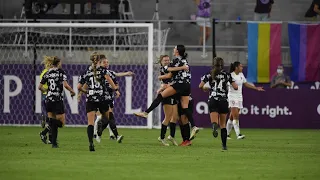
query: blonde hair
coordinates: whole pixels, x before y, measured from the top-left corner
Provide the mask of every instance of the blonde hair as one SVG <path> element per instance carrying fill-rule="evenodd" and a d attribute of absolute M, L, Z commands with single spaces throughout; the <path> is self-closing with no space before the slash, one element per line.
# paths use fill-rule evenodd
<path fill-rule="evenodd" d="M 96 67 L 97 65 L 100 60 L 100 54 L 97 52 L 93 52 L 90 56 L 90 60 L 92 61 L 93 65 L 92 69 L 93 68 L 94 79 L 95 81 L 99 81 L 97 78 L 97 67 Z"/>
<path fill-rule="evenodd" d="M 50 69 L 52 66 L 53 62 L 55 58 L 55 56 L 44 56 L 43 59 L 42 64 L 44 64 L 45 68 L 46 69 Z"/>
<path fill-rule="evenodd" d="M 159 59 L 158 64 L 160 64 L 162 67 L 161 61 L 162 63 L 162 60 L 166 57 L 170 57 L 167 55 L 161 55 Z"/>

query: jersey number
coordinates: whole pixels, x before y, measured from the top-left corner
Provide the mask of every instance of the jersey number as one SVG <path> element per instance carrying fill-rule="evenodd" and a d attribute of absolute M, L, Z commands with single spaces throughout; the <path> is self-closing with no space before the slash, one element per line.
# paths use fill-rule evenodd
<path fill-rule="evenodd" d="M 94 79 L 94 77 L 90 77 L 91 87 L 91 89 L 99 88 L 100 87 L 100 83 L 99 82 L 95 82 Z"/>
<path fill-rule="evenodd" d="M 217 88 L 221 90 L 222 90 L 222 81 L 220 81 L 217 87 L 217 82 L 215 80 L 215 84 L 214 89 L 216 92 Z"/>
<path fill-rule="evenodd" d="M 50 85 L 50 87 L 49 85 L 50 90 L 54 90 L 56 88 L 56 84 L 54 80 L 55 79 L 50 79 L 49 81 Z"/>

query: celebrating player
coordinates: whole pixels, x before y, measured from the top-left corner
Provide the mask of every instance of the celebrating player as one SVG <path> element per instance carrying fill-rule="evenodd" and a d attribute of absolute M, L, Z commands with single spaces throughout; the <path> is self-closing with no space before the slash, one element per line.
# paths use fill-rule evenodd
<path fill-rule="evenodd" d="M 238 61 L 231 63 L 230 68 L 231 77 L 234 79 L 238 87 L 237 91 L 232 87 L 229 88 L 228 96 L 229 104 L 229 108 L 231 108 L 231 113 L 229 118 L 227 122 L 227 129 L 228 139 L 232 139 L 230 137 L 230 131 L 232 130 L 232 126 L 234 127 L 237 137 L 237 139 L 242 139 L 246 137 L 240 133 L 239 120 L 239 113 L 241 108 L 243 108 L 243 100 L 242 89 L 243 85 L 248 88 L 253 89 L 259 91 L 263 91 L 265 90 L 261 87 L 255 87 L 255 86 L 248 83 L 245 77 L 242 72 L 243 68 L 242 64 Z"/>
<path fill-rule="evenodd" d="M 201 78 L 201 82 L 199 85 L 199 89 L 204 89 L 204 86 L 208 81 L 210 85 L 210 94 L 208 102 L 209 106 L 211 123 L 212 123 L 213 135 L 216 138 L 218 135 L 218 124 L 220 124 L 221 132 L 222 149 L 227 151 L 227 141 L 226 118 L 228 111 L 229 113 L 228 104 L 228 99 L 227 95 L 228 89 L 227 91 L 228 82 L 231 84 L 234 90 L 237 90 L 238 87 L 232 78 L 231 75 L 223 70 L 224 64 L 223 58 L 218 57 L 214 57 L 214 64 L 211 72 L 205 75 Z"/>
<path fill-rule="evenodd" d="M 70 91 L 71 95 L 72 96 L 76 95 L 73 90 L 66 81 L 67 77 L 65 73 L 61 68 L 61 61 L 57 56 L 53 57 L 52 67 L 43 76 L 39 85 L 39 89 L 43 92 L 47 91 L 46 100 L 45 98 L 46 110 L 49 118 L 48 122 L 49 126 L 45 130 L 40 133 L 40 137 L 42 141 L 46 143 L 46 134 L 51 128 L 52 134 L 52 139 L 51 143 L 53 148 L 58 148 L 57 139 L 58 131 L 58 127 L 62 128 L 65 123 L 65 116 L 63 100 L 64 100 L 64 96 L 63 87 Z M 47 83 L 49 89 L 46 89 L 42 86 Z"/>
<path fill-rule="evenodd" d="M 107 113 L 109 106 L 107 101 L 109 100 L 105 83 L 106 79 L 115 91 L 118 98 L 120 94 L 116 86 L 112 80 L 107 69 L 97 65 L 100 60 L 100 55 L 95 51 L 90 57 L 91 62 L 92 60 L 92 65 L 88 67 L 85 73 L 80 76 L 79 79 L 78 90 L 83 92 L 87 94 L 87 98 L 86 107 L 88 122 L 87 132 L 89 143 L 89 151 L 95 151 L 93 142 L 94 128 L 94 123 L 95 113 L 99 110 L 105 120 L 105 123 L 109 123 L 114 134 L 119 139 L 120 143 L 123 137 L 118 135 L 117 129 L 115 123 L 107 119 Z M 88 90 L 84 89 L 83 87 L 84 83 L 88 85 Z"/>
<path fill-rule="evenodd" d="M 167 129 L 168 123 L 170 126 L 170 135 L 168 136 L 168 140 L 172 142 L 173 144 L 177 146 L 178 145 L 174 138 L 175 136 L 175 132 L 176 124 L 178 116 L 177 101 L 174 95 L 166 98 L 162 101 L 164 113 L 165 117 L 162 123 L 160 136 L 157 141 L 161 142 L 164 146 L 169 146 L 169 145 L 165 140 L 165 136 Z M 160 69 L 160 74 L 159 79 L 162 83 L 160 89 L 158 90 L 158 94 L 161 92 L 171 83 L 172 79 L 171 80 L 172 75 L 171 72 L 167 71 L 168 70 L 164 68 L 170 64 L 170 59 L 168 55 L 161 55 L 160 58 L 159 62 L 161 66 Z"/>
<path fill-rule="evenodd" d="M 177 45 L 174 49 L 174 55 L 175 57 L 169 67 L 165 66 L 165 69 L 172 73 L 173 83 L 169 86 L 157 96 L 157 98 L 153 101 L 151 105 L 145 112 L 135 113 L 134 114 L 141 117 L 147 118 L 149 112 L 150 112 L 154 109 L 166 98 L 176 94 L 181 97 L 180 99 L 182 108 L 182 112 L 187 116 L 187 122 L 183 122 L 184 129 L 186 136 L 190 138 L 190 127 L 188 121 L 193 121 L 192 113 L 188 107 L 189 101 L 189 97 L 191 90 L 190 83 L 191 79 L 191 75 L 188 64 L 187 59 L 187 53 L 185 53 L 185 45 Z M 183 143 L 191 146 L 191 141 L 187 140 Z"/>

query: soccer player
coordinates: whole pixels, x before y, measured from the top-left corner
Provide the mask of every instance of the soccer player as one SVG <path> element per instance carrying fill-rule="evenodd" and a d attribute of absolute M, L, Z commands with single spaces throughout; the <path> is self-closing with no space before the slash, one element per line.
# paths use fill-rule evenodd
<path fill-rule="evenodd" d="M 58 131 L 58 127 L 61 128 L 65 124 L 65 120 L 64 103 L 63 104 L 64 96 L 63 87 L 70 91 L 72 97 L 76 94 L 66 81 L 67 79 L 66 73 L 61 69 L 61 61 L 56 55 L 53 59 L 52 66 L 43 76 L 39 85 L 39 89 L 43 92 L 47 91 L 45 102 L 46 106 L 46 112 L 48 113 L 49 123 L 48 121 L 49 126 L 45 130 L 40 133 L 40 137 L 43 142 L 46 142 L 47 136 L 46 138 L 46 134 L 51 128 L 52 134 L 52 139 L 51 143 L 53 148 L 58 148 L 57 139 Z M 42 86 L 47 83 L 49 89 L 46 89 Z"/>
<path fill-rule="evenodd" d="M 265 90 L 261 87 L 256 87 L 248 83 L 245 77 L 242 72 L 243 68 L 242 64 L 238 61 L 231 63 L 230 68 L 231 77 L 234 79 L 238 87 L 237 91 L 231 86 L 228 93 L 229 107 L 231 109 L 231 113 L 229 118 L 227 122 L 227 129 L 228 139 L 231 139 L 230 134 L 231 129 L 232 131 L 232 126 L 233 126 L 237 136 L 237 139 L 244 139 L 246 135 L 242 135 L 240 132 L 239 121 L 239 113 L 241 108 L 243 108 L 243 100 L 242 89 L 243 85 L 248 88 L 253 89 L 259 91 L 263 91 Z"/>
<path fill-rule="evenodd" d="M 182 112 L 187 116 L 187 122 L 183 122 L 184 130 L 185 131 L 190 133 L 190 127 L 188 121 L 193 121 L 192 113 L 188 108 L 189 100 L 189 96 L 191 92 L 191 85 L 190 87 L 191 75 L 187 60 L 187 53 L 184 51 L 186 50 L 184 45 L 177 45 L 174 49 L 174 55 L 175 57 L 170 65 L 170 67 L 166 66 L 164 67 L 170 72 L 172 72 L 172 77 L 173 81 L 172 85 L 168 86 L 164 91 L 162 91 L 152 103 L 150 107 L 144 112 L 134 113 L 135 115 L 140 117 L 147 118 L 149 112 L 150 112 L 154 109 L 166 98 L 176 94 L 181 97 L 180 99 L 182 108 Z M 187 140 L 183 143 L 190 145 L 191 141 Z"/>
<path fill-rule="evenodd" d="M 176 124 L 178 117 L 177 101 L 175 96 L 171 96 L 166 98 L 162 101 L 163 109 L 165 116 L 164 120 L 162 121 L 160 137 L 157 140 L 163 144 L 161 145 L 168 146 L 170 145 L 165 141 L 165 136 L 167 129 L 168 124 L 170 128 L 170 135 L 168 136 L 168 140 L 170 141 L 176 146 L 178 145 L 174 138 L 175 136 L 175 132 Z M 168 55 L 164 55 L 160 56 L 159 64 L 161 65 L 160 70 L 160 76 L 158 77 L 161 82 L 161 86 L 157 92 L 157 94 L 158 94 L 164 90 L 172 81 L 172 74 L 166 68 L 165 70 L 165 66 L 168 66 L 170 63 L 170 59 Z"/>
<path fill-rule="evenodd" d="M 89 57 L 92 63 L 87 69 L 84 74 L 79 77 L 78 90 L 83 92 L 87 94 L 86 105 L 86 109 L 88 121 L 87 134 L 89 142 L 89 151 L 95 151 L 93 142 L 94 130 L 94 123 L 95 113 L 99 110 L 103 117 L 105 123 L 109 123 L 114 134 L 119 139 L 120 143 L 124 136 L 118 136 L 117 129 L 115 123 L 107 119 L 107 112 L 109 108 L 108 102 L 108 97 L 107 90 L 105 84 L 105 80 L 107 80 L 115 91 L 118 98 L 121 95 L 117 88 L 110 76 L 108 70 L 100 66 L 97 66 L 100 60 L 100 56 L 96 51 Z M 87 84 L 88 90 L 84 89 L 82 85 Z"/>
<path fill-rule="evenodd" d="M 203 89 L 205 84 L 209 81 L 210 87 L 210 94 L 208 102 L 209 106 L 211 123 L 212 123 L 213 135 L 216 138 L 218 135 L 218 124 L 220 124 L 221 132 L 222 150 L 227 150 L 227 138 L 226 121 L 227 113 L 229 112 L 228 105 L 228 98 L 227 94 L 228 92 L 227 87 L 229 82 L 235 91 L 238 88 L 235 82 L 232 78 L 231 75 L 223 70 L 224 64 L 223 58 L 218 57 L 214 57 L 214 64 L 211 72 L 205 75 L 201 78 L 201 82 L 198 88 Z"/>

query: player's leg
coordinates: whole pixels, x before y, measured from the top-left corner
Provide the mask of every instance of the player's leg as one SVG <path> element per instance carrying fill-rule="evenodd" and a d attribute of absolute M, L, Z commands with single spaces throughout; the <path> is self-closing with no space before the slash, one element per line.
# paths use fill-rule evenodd
<path fill-rule="evenodd" d="M 195 125 L 194 121 L 192 119 L 192 123 L 191 121 L 189 121 L 192 129 L 190 137 L 190 140 L 193 140 L 196 136 L 200 129 L 196 126 Z M 194 102 L 195 101 L 191 100 L 189 102 L 188 108 L 189 110 L 192 114 L 193 117 L 193 108 Z"/>
<path fill-rule="evenodd" d="M 93 140 L 94 132 L 94 126 L 95 114 L 98 108 L 98 107 L 97 103 L 88 101 L 86 104 L 87 120 L 88 120 L 87 133 L 89 144 L 89 151 L 95 151 L 94 146 Z"/>
<path fill-rule="evenodd" d="M 161 142 L 161 144 L 165 146 L 169 146 L 169 145 L 165 140 L 165 136 L 167 129 L 167 127 L 171 119 L 172 115 L 172 105 L 171 105 L 166 101 L 170 101 L 170 99 L 166 98 L 163 102 L 163 108 L 164 114 L 165 116 L 163 121 L 162 122 L 161 126 L 160 137 L 158 139 L 159 142 Z"/>
<path fill-rule="evenodd" d="M 218 119 L 219 121 L 218 110 L 218 101 L 212 98 L 210 99 L 208 105 L 209 103 L 210 118 L 212 126 L 212 132 L 214 138 L 215 136 L 215 139 L 218 135 L 219 122 Z"/>
<path fill-rule="evenodd" d="M 55 128 L 52 128 L 52 146 L 53 148 L 57 148 L 58 146 L 57 140 L 58 138 L 58 128 L 62 128 L 64 126 L 65 122 L 65 114 L 63 110 L 63 112 L 59 111 L 56 115 L 54 120 L 52 120 L 52 124 L 56 124 L 52 126 Z"/>
<path fill-rule="evenodd" d="M 110 101 L 109 106 L 109 110 L 108 111 L 109 117 L 114 119 L 114 115 L 113 111 L 114 105 L 114 101 L 112 101 L 114 100 Z M 108 127 L 107 127 L 109 131 L 109 135 L 110 139 L 115 140 L 116 139 L 115 136 L 112 131 L 109 125 Z"/>
<path fill-rule="evenodd" d="M 101 113 L 98 111 L 96 113 L 96 117 L 94 125 L 94 137 L 97 138 L 98 124 L 102 117 Z"/>
<path fill-rule="evenodd" d="M 149 108 L 145 111 L 144 112 L 134 113 L 134 115 L 141 117 L 147 118 L 148 117 L 148 113 L 149 113 L 155 109 L 163 100 L 163 99 L 173 95 L 176 94 L 176 90 L 171 86 L 170 86 L 164 90 L 164 91 L 159 94 L 158 94 L 157 98 L 153 101 Z"/>
<path fill-rule="evenodd" d="M 226 126 L 228 139 L 231 139 L 230 134 L 232 130 L 233 126 L 232 120 L 233 121 L 232 113 L 229 113 L 229 118 L 227 122 L 227 125 Z M 231 112 L 231 107 L 230 110 Z"/>
<path fill-rule="evenodd" d="M 109 108 L 109 104 L 108 102 L 104 102 L 103 101 L 102 106 L 101 108 L 98 108 L 102 110 L 100 111 L 103 116 L 104 117 L 105 117 L 109 116 L 108 123 L 114 135 L 115 136 L 118 143 L 121 143 L 124 137 L 123 135 L 119 135 L 116 125 L 113 115 L 113 113 L 108 113 Z"/>
<path fill-rule="evenodd" d="M 218 105 L 219 121 L 221 132 L 222 149 L 223 150 L 227 150 L 227 136 L 226 123 L 226 119 L 228 112 L 229 114 L 228 101 L 226 100 L 221 100 L 223 101 L 219 101 Z"/>
<path fill-rule="evenodd" d="M 46 134 L 51 131 L 52 127 L 52 126 L 51 122 L 50 117 L 53 117 L 53 114 L 49 108 L 48 110 L 48 103 L 46 103 L 47 115 L 46 119 L 48 119 L 47 121 L 47 125 L 44 130 L 39 133 L 40 138 L 43 143 L 46 144 L 47 144 L 47 136 Z"/>
<path fill-rule="evenodd" d="M 173 145 L 178 146 L 178 144 L 175 139 L 176 124 L 179 118 L 178 115 L 179 117 L 178 113 L 178 109 L 177 104 L 173 105 L 172 106 L 172 114 L 169 125 L 170 129 L 170 135 L 168 136 L 168 140 L 171 141 Z"/>
<path fill-rule="evenodd" d="M 181 146 L 190 146 L 192 144 L 190 140 L 189 141 L 190 137 L 190 127 L 188 119 L 186 115 L 184 114 L 183 113 L 180 119 L 181 119 L 181 124 L 180 128 L 181 126 L 182 136 L 184 141 L 179 145 Z"/>
<path fill-rule="evenodd" d="M 245 136 L 241 135 L 240 131 L 239 122 L 239 114 L 240 110 L 239 112 L 240 109 L 237 107 L 232 107 L 231 109 L 231 113 L 233 118 L 232 124 L 233 122 L 233 126 L 237 136 L 237 139 L 243 139 L 244 137 Z"/>

